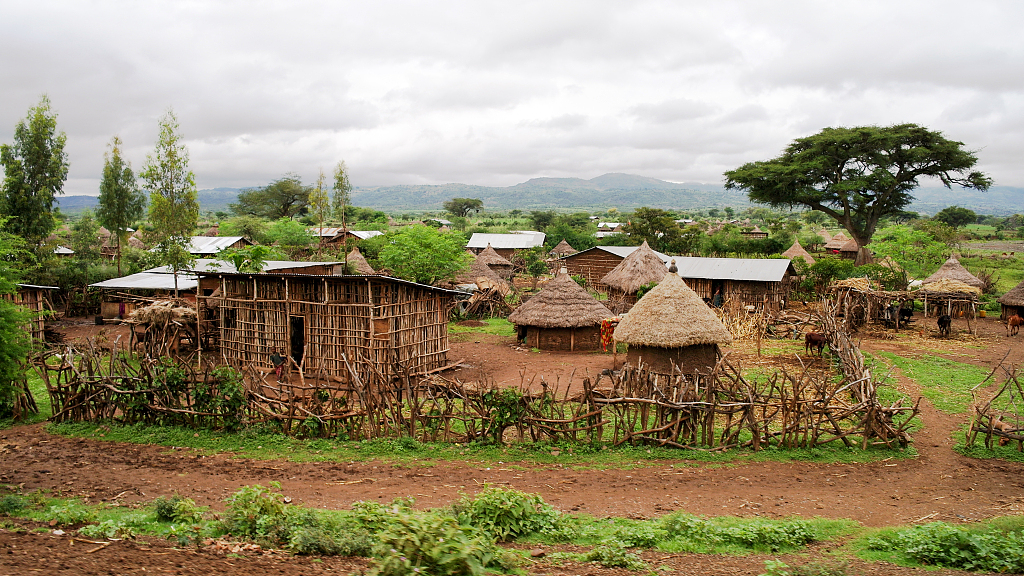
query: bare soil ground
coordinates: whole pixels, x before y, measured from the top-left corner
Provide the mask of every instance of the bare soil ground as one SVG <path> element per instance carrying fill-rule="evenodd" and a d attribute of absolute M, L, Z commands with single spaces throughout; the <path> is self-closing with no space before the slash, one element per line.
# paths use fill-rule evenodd
<path fill-rule="evenodd" d="M 103 502 L 130 504 L 178 493 L 219 510 L 225 497 L 243 485 L 279 481 L 285 494 L 296 503 L 312 507 L 346 508 L 354 501 L 413 496 L 421 508 L 442 506 L 489 483 L 537 493 L 562 511 L 614 517 L 647 518 L 678 510 L 701 515 L 850 518 L 871 527 L 931 521 L 964 522 L 1024 513 L 1024 463 L 968 459 L 952 451 L 951 433 L 966 421 L 966 415 L 948 416 L 922 402 L 923 429 L 914 436 L 918 458 L 859 464 L 822 464 L 737 461 L 727 466 L 682 461 L 632 469 L 586 470 L 515 463 L 448 462 L 419 467 L 378 462 L 301 463 L 239 459 L 228 453 L 206 456 L 190 450 L 65 438 L 48 434 L 41 425 L 19 426 L 0 432 L 0 482 Z M 285 554 L 243 550 L 232 556 L 221 547 L 177 550 L 162 542 L 146 540 L 119 542 L 103 547 L 52 534 L 0 531 L 0 573 L 114 574 L 147 573 L 302 574 L 357 571 L 367 566 L 363 560 L 296 558 Z M 611 354 L 538 353 L 516 346 L 513 338 L 476 334 L 454 342 L 450 358 L 468 365 L 450 374 L 464 380 L 485 379 L 510 386 L 532 381 L 564 382 L 613 367 Z M 956 320 L 950 340 L 936 338 L 934 320 L 917 319 L 919 325 L 898 335 L 864 332 L 861 344 L 866 351 L 887 350 L 901 355 L 936 354 L 991 368 L 1004 358 L 1018 363 L 1024 356 L 1024 335 L 1006 338 L 1004 326 L 992 318 L 980 321 L 978 337 L 966 335 L 964 320 Z M 724 557 L 648 552 L 643 553 L 653 566 L 666 566 L 683 574 L 757 574 L 763 571 L 764 556 Z M 615 574 L 628 572 L 587 565 L 552 565 L 541 561 L 528 569 L 533 574 Z M 913 570 L 855 561 L 851 571 L 863 574 L 909 574 Z M 828 543 L 792 557 L 794 565 L 830 557 Z M 99 327 L 82 324 L 63 328 L 70 339 L 96 334 Z M 734 354 L 743 361 L 754 361 L 752 351 L 738 347 Z M 916 397 L 914 384 L 900 376 L 900 387 Z M 106 326 L 107 338 L 114 338 L 125 328 Z"/>

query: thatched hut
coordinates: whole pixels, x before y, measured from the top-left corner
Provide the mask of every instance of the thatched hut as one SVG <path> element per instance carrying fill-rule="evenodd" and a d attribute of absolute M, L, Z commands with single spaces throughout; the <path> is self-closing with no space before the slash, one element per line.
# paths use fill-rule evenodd
<path fill-rule="evenodd" d="M 727 329 L 702 299 L 679 278 L 672 267 L 660 284 L 643 296 L 617 326 L 614 334 L 615 340 L 629 344 L 627 361 L 635 365 L 641 362 L 657 373 L 672 374 L 676 368 L 684 374 L 706 373 L 712 370 L 720 357 L 719 345 L 732 343 L 732 337 Z"/>
<path fill-rule="evenodd" d="M 798 241 L 794 241 L 793 245 L 789 249 L 782 253 L 783 256 L 792 260 L 799 258 L 803 258 L 808 265 L 812 265 L 815 263 L 815 259 L 806 251 Z"/>
<path fill-rule="evenodd" d="M 985 288 L 985 283 L 980 279 L 972 274 L 965 268 L 960 263 L 955 255 L 949 258 L 935 273 L 922 281 L 922 284 L 927 285 L 942 280 L 955 280 L 975 287 L 981 289 Z"/>
<path fill-rule="evenodd" d="M 481 262 L 492 270 L 500 277 L 504 279 L 510 278 L 513 274 L 513 264 L 504 257 L 500 255 L 494 250 L 490 244 L 487 244 L 486 248 L 477 255 L 477 260 Z"/>
<path fill-rule="evenodd" d="M 376 273 L 366 260 L 362 255 L 358 248 L 354 248 L 347 256 L 347 262 L 349 267 L 355 274 L 364 275 L 372 275 Z"/>
<path fill-rule="evenodd" d="M 838 249 L 838 253 L 841 258 L 855 260 L 860 249 L 859 245 L 855 239 L 850 239 L 842 244 Z"/>
<path fill-rule="evenodd" d="M 826 243 L 832 240 L 832 236 L 827 229 L 823 228 L 816 234 L 822 238 L 824 243 Z"/>
<path fill-rule="evenodd" d="M 475 260 L 468 269 L 456 277 L 455 284 L 460 285 L 467 285 L 472 284 L 476 285 L 478 289 L 483 290 L 490 288 L 494 288 L 503 294 L 508 294 L 511 290 L 510 284 L 499 276 L 489 267 L 480 260 Z"/>
<path fill-rule="evenodd" d="M 824 244 L 824 249 L 833 253 L 838 253 L 839 249 L 851 239 L 842 232 L 839 232 Z"/>
<path fill-rule="evenodd" d="M 763 231 L 756 225 L 752 230 L 746 231 L 741 231 L 741 235 L 748 239 L 764 239 L 768 237 L 768 233 Z"/>
<path fill-rule="evenodd" d="M 567 256 L 579 252 L 575 249 L 563 238 L 550 252 L 550 254 L 559 257 Z"/>
<path fill-rule="evenodd" d="M 1001 319 L 1005 320 L 1016 314 L 1024 317 L 1024 280 L 997 300 L 1001 305 Z"/>
<path fill-rule="evenodd" d="M 666 270 L 664 262 L 649 246 L 645 240 L 641 246 L 630 254 L 612 270 L 602 278 L 600 282 L 609 287 L 609 301 L 620 301 L 628 305 L 636 302 L 639 289 L 648 284 L 660 282 L 666 276 Z"/>
<path fill-rule="evenodd" d="M 602 320 L 612 316 L 611 312 L 571 278 L 563 267 L 559 274 L 538 293 L 517 308 L 508 318 L 517 328 L 519 337 L 526 345 L 546 350 L 590 351 L 601 348 L 600 328 Z"/>

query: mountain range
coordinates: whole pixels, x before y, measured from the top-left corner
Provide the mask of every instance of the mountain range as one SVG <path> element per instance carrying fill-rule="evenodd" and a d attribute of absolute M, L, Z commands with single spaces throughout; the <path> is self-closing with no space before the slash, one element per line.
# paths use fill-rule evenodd
<path fill-rule="evenodd" d="M 457 197 L 482 199 L 485 210 L 559 210 L 602 211 L 614 207 L 622 211 L 644 206 L 656 208 L 683 210 L 730 206 L 741 209 L 751 205 L 744 192 L 726 189 L 721 184 L 689 183 L 675 183 L 642 176 L 617 173 L 609 173 L 589 180 L 577 178 L 535 178 L 509 187 L 495 187 L 461 184 L 373 186 L 355 188 L 351 195 L 353 205 L 391 212 L 414 211 L 440 211 L 444 201 Z M 987 192 L 956 189 L 951 191 L 943 187 L 922 187 L 914 191 L 915 199 L 909 210 L 932 214 L 952 204 L 972 209 L 980 214 L 1005 215 L 1024 212 L 1024 187 L 994 186 Z M 218 188 L 198 191 L 202 211 L 228 211 L 228 204 L 234 202 L 240 189 L 232 188 Z M 69 214 L 96 206 L 97 198 L 90 196 L 58 197 L 61 210 Z"/>

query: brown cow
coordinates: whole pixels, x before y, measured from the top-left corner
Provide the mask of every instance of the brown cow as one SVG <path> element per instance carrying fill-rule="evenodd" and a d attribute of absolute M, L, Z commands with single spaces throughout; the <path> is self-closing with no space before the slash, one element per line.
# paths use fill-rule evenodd
<path fill-rule="evenodd" d="M 810 332 L 805 335 L 805 354 L 810 353 L 811 349 L 816 349 L 819 356 L 822 356 L 823 349 L 827 342 L 827 338 L 823 334 L 812 332 Z"/>
<path fill-rule="evenodd" d="M 1007 328 L 1009 335 L 1013 336 L 1018 334 L 1021 325 L 1024 325 L 1024 319 L 1022 319 L 1020 315 L 1016 313 L 1008 319 L 1007 324 Z"/>

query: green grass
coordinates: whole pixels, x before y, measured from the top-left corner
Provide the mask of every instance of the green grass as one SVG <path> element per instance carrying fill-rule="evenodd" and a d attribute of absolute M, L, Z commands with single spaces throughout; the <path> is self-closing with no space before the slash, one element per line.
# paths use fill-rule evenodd
<path fill-rule="evenodd" d="M 884 359 L 887 364 L 894 365 L 908 378 L 915 381 L 921 388 L 923 396 L 929 400 L 937 409 L 948 414 L 961 414 L 967 411 L 972 400 L 971 389 L 983 381 L 990 371 L 973 365 L 953 361 L 939 356 L 923 356 L 919 358 L 904 358 L 889 352 L 880 351 L 875 354 Z"/>
<path fill-rule="evenodd" d="M 999 256 L 1002 252 L 976 250 L 972 256 L 965 256 L 960 259 L 961 263 L 972 272 L 976 273 L 983 270 L 992 271 L 997 278 L 996 287 L 996 294 L 1001 295 L 1008 291 L 1024 280 L 1024 257 L 1018 253 L 1014 258 L 991 257 L 995 255 Z"/>
<path fill-rule="evenodd" d="M 514 325 L 505 319 L 499 318 L 483 319 L 482 322 L 487 324 L 484 326 L 461 326 L 454 322 L 449 324 L 449 331 L 453 334 L 462 334 L 479 333 L 490 334 L 509 337 L 514 337 L 516 333 Z"/>
<path fill-rule="evenodd" d="M 12 418 L 0 419 L 0 429 L 5 429 L 17 424 L 32 424 L 45 421 L 52 416 L 52 408 L 50 398 L 43 381 L 35 370 L 31 370 L 27 372 L 28 378 L 28 386 L 38 409 L 38 414 L 29 415 L 17 423 Z"/>

